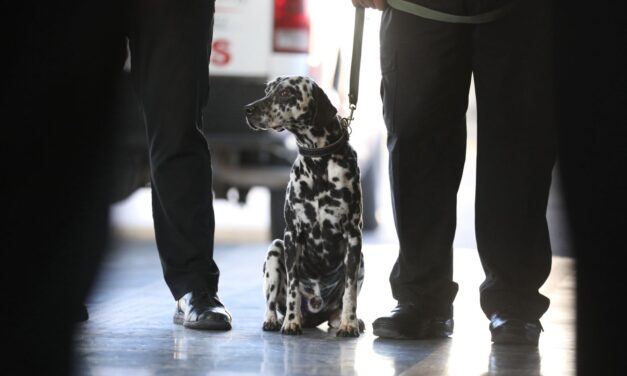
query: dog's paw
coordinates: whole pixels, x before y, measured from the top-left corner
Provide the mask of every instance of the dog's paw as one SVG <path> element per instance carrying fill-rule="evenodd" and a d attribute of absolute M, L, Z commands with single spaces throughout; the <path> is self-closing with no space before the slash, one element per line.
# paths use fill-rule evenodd
<path fill-rule="evenodd" d="M 355 325 L 347 324 L 340 324 L 340 326 L 337 331 L 336 336 L 341 337 L 359 337 L 361 329 L 361 325 L 359 324 Z"/>
<path fill-rule="evenodd" d="M 263 323 L 263 331 L 277 331 L 281 329 L 281 322 L 280 322 L 276 320 L 268 320 Z"/>
<path fill-rule="evenodd" d="M 300 324 L 293 322 L 287 322 L 282 326 L 281 331 L 282 334 L 291 335 L 298 335 L 302 334 L 302 330 Z"/>

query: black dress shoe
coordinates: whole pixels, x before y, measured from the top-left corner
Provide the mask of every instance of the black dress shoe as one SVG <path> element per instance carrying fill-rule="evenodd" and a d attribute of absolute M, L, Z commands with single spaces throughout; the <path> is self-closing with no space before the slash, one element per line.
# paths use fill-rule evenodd
<path fill-rule="evenodd" d="M 538 346 L 540 333 L 543 329 L 539 319 L 528 321 L 509 314 L 496 313 L 491 316 L 489 328 L 491 333 L 492 342 L 496 344 L 504 344 L 527 345 Z"/>
<path fill-rule="evenodd" d="M 421 339 L 444 338 L 448 337 L 453 334 L 454 322 L 452 318 L 440 317 L 426 317 L 420 314 L 413 304 L 399 304 L 391 312 L 388 316 L 379 317 L 373 323 L 373 331 L 374 335 L 384 338 L 397 339 Z"/>
<path fill-rule="evenodd" d="M 230 330 L 232 317 L 228 311 L 219 300 L 217 295 L 207 292 L 189 292 L 177 301 L 176 309 L 173 321 L 188 328 L 208 330 Z"/>

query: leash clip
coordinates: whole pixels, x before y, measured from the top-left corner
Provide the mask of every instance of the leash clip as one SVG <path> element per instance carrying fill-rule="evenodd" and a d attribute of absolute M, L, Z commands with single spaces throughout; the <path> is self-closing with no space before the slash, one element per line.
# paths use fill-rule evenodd
<path fill-rule="evenodd" d="M 356 104 L 350 104 L 349 109 L 350 109 L 350 113 L 348 117 L 341 117 L 341 125 L 344 130 L 350 135 L 352 131 L 351 124 L 351 123 L 354 119 L 354 112 L 356 108 Z"/>

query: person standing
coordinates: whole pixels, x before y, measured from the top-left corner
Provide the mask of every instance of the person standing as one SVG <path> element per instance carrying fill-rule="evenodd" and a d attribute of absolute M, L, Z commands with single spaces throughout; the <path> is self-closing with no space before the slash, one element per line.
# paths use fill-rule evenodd
<path fill-rule="evenodd" d="M 619 261 L 625 249 L 624 233 L 627 226 L 627 186 L 623 181 L 627 167 L 627 130 L 625 118 L 627 103 L 627 27 L 623 19 L 627 6 L 623 1 L 604 0 L 595 2 L 592 8 L 570 1 L 560 0 L 555 2 L 555 44 L 557 117 L 559 146 L 558 151 L 561 185 L 567 216 L 567 224 L 577 264 L 576 283 L 576 371 L 578 375 L 612 374 L 622 367 L 624 360 L 622 341 L 626 329 L 616 322 L 617 314 L 623 310 L 621 297 L 624 293 L 624 264 Z"/>
<path fill-rule="evenodd" d="M 493 342 L 537 345 L 542 327 L 540 320 L 551 302 L 538 291 L 550 274 L 552 254 L 546 218 L 546 210 L 556 150 L 556 140 L 553 114 L 552 39 L 550 2 L 538 0 L 505 2 L 492 0 L 410 0 L 410 4 L 458 16 L 474 16 L 491 12 L 501 13 L 491 22 L 475 24 L 456 23 L 426 18 L 393 8 L 384 0 L 352 0 L 354 5 L 382 10 L 380 35 L 383 114 L 388 133 L 389 168 L 393 210 L 400 251 L 390 275 L 392 293 L 398 304 L 389 314 L 373 321 L 373 334 L 386 338 L 434 338 L 451 336 L 454 328 L 453 303 L 459 287 L 453 280 L 453 243 L 456 225 L 456 199 L 465 161 L 466 117 L 471 75 L 475 83 L 478 117 L 475 219 L 477 247 L 486 278 L 480 286 L 480 305 L 488 320 Z"/>
<path fill-rule="evenodd" d="M 175 321 L 191 328 L 227 330 L 231 328 L 231 317 L 217 297 L 219 271 L 213 259 L 214 217 L 212 203 L 210 159 L 206 141 L 198 129 L 201 109 L 207 100 L 208 84 L 208 66 L 214 5 L 214 0 L 194 0 L 179 2 L 164 0 L 110 1 L 87 0 L 79 2 L 30 3 L 8 2 L 2 3 L 0 40 L 5 47 L 8 76 L 0 88 L 6 142 L 0 153 L 5 161 L 3 187 L 8 198 L 5 209 L 11 219 L 3 232 L 4 262 L 9 268 L 3 275 L 3 295 L 8 304 L 1 317 L 8 325 L 5 338 L 12 345 L 4 353 L 1 370 L 6 374 L 75 374 L 75 349 L 72 343 L 76 322 L 88 318 L 82 304 L 89 294 L 108 248 L 114 130 L 111 125 L 116 76 L 121 70 L 125 56 L 125 36 L 130 36 L 136 89 L 142 101 L 150 147 L 156 236 L 166 281 L 177 303 Z"/>
<path fill-rule="evenodd" d="M 202 110 L 208 100 L 209 86 L 208 66 L 211 49 L 215 0 L 135 0 L 130 7 L 129 45 L 131 54 L 131 74 L 144 116 L 148 141 L 151 176 L 153 218 L 156 240 L 165 280 L 176 302 L 174 322 L 193 329 L 231 330 L 231 315 L 218 298 L 219 269 L 213 258 L 215 220 L 213 207 L 211 159 L 207 142 L 200 129 L 202 122 Z"/>
<path fill-rule="evenodd" d="M 8 344 L 0 359 L 0 373 L 8 375 L 74 375 L 75 348 L 72 341 L 77 317 L 108 249 L 108 221 L 110 189 L 110 173 L 113 133 L 109 121 L 114 93 L 114 78 L 123 61 L 121 0 L 62 1 L 33 3 L 3 2 L 0 6 L 0 37 L 7 76 L 0 87 L 0 111 L 3 121 L 3 146 L 0 150 L 2 164 L 2 188 L 6 199 L 3 208 L 6 218 L 2 232 L 3 263 L 5 270 L 1 277 L 2 295 L 5 302 L 2 310 L 3 338 Z"/>

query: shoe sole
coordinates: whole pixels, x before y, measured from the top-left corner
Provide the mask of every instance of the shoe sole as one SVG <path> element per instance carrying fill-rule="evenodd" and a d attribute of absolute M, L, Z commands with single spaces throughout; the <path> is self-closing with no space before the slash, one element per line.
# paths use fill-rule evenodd
<path fill-rule="evenodd" d="M 539 335 L 531 337 L 526 335 L 525 333 L 518 330 L 514 331 L 510 331 L 503 329 L 497 333 L 493 333 L 491 337 L 492 342 L 496 344 L 511 345 L 521 345 L 538 346 L 539 339 Z"/>
<path fill-rule="evenodd" d="M 230 330 L 232 327 L 229 322 L 221 321 L 213 321 L 207 320 L 192 322 L 186 322 L 183 315 L 175 315 L 173 319 L 174 323 L 191 329 L 206 330 Z"/>
<path fill-rule="evenodd" d="M 452 330 L 445 328 L 439 328 L 427 327 L 412 333 L 400 332 L 394 324 L 383 321 L 376 324 L 378 325 L 373 325 L 373 334 L 378 337 L 392 339 L 436 339 L 447 338 L 452 335 Z"/>

